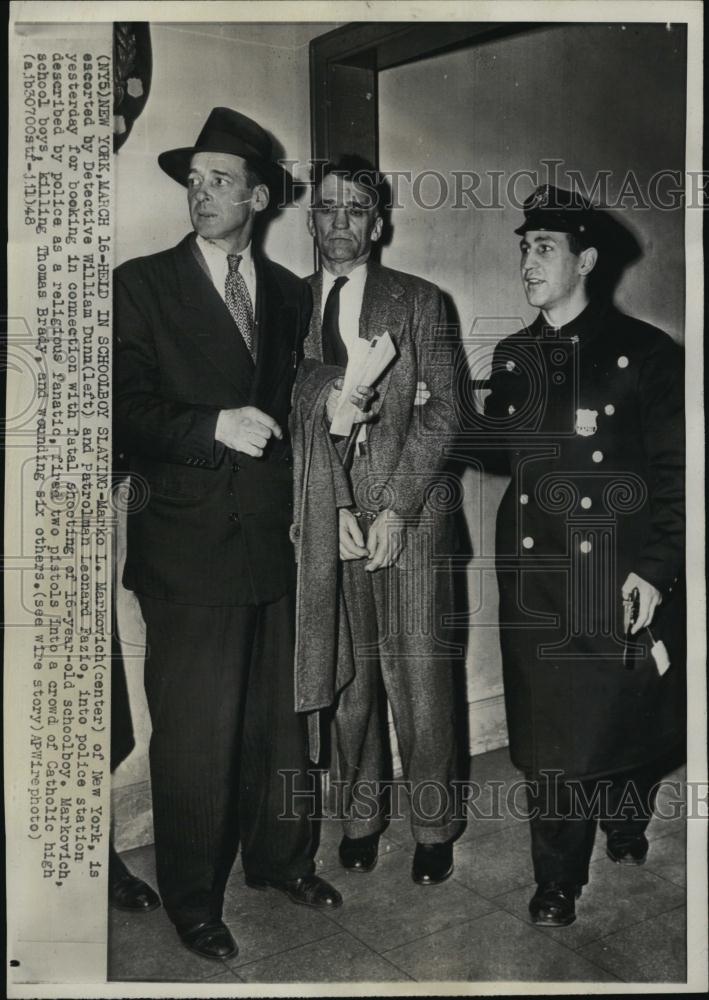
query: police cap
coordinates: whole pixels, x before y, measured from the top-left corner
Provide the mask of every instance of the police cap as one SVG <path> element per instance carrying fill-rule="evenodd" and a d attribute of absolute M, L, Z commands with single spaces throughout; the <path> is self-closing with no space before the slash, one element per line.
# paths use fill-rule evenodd
<path fill-rule="evenodd" d="M 595 210 L 591 204 L 575 192 L 557 188 L 548 184 L 539 186 L 523 203 L 524 223 L 514 231 L 521 236 L 528 231 L 539 231 L 561 232 L 572 234 L 586 246 L 597 245 L 599 235 Z"/>

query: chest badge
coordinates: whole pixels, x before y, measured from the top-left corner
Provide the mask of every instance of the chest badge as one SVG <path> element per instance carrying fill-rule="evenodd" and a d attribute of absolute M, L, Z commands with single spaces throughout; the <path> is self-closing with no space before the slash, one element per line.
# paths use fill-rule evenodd
<path fill-rule="evenodd" d="M 596 419 L 598 415 L 598 410 L 581 409 L 577 409 L 576 414 L 576 424 L 575 429 L 577 434 L 581 436 L 591 436 L 597 431 L 597 423 Z"/>

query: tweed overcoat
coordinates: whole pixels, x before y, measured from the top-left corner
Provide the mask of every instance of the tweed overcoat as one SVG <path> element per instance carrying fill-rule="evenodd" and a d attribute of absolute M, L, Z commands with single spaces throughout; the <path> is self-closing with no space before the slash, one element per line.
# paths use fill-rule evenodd
<path fill-rule="evenodd" d="M 170 250 L 124 263 L 115 273 L 115 320 L 117 343 L 115 386 L 116 429 L 120 447 L 128 456 L 134 499 L 128 518 L 128 553 L 123 582 L 130 589 L 147 596 L 192 605 L 256 605 L 276 601 L 295 586 L 295 568 L 289 530 L 292 519 L 292 456 L 288 435 L 288 417 L 293 384 L 310 315 L 311 297 L 307 284 L 282 267 L 254 254 L 257 277 L 255 324 L 258 352 L 255 366 L 225 304 L 205 270 L 191 234 Z M 263 457 L 257 460 L 215 442 L 214 435 L 219 410 L 254 405 L 274 417 L 284 432 L 284 441 L 271 440 Z"/>
<path fill-rule="evenodd" d="M 558 768 L 569 776 L 592 777 L 624 771 L 653 760 L 683 739 L 685 702 L 684 469 L 683 352 L 668 335 L 609 306 L 589 305 L 577 319 L 558 330 L 547 327 L 540 316 L 531 326 L 499 342 L 494 352 L 490 394 L 485 405 L 485 428 L 490 437 L 503 445 L 512 476 L 497 517 L 496 552 L 504 681 L 511 754 L 514 764 L 531 774 Z M 633 667 L 623 663 L 624 632 L 621 587 L 630 571 L 656 586 L 663 597 L 649 630 L 638 633 Z M 662 674 L 651 651 L 653 641 L 664 643 L 671 664 Z"/>

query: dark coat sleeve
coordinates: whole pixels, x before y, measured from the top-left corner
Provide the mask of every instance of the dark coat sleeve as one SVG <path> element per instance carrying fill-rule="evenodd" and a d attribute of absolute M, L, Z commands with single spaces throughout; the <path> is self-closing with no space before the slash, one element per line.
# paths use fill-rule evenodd
<path fill-rule="evenodd" d="M 160 370 L 155 338 L 156 306 L 160 291 L 148 277 L 147 266 L 139 260 L 118 269 L 114 277 L 114 307 L 116 342 L 116 360 L 114 384 L 114 401 L 119 448 L 128 453 L 160 461 L 214 468 L 220 463 L 225 449 L 214 438 L 219 408 L 185 403 L 166 398 L 160 391 Z"/>
<path fill-rule="evenodd" d="M 684 398 L 684 353 L 668 336 L 663 335 L 645 359 L 640 372 L 638 389 L 643 441 L 647 464 L 647 483 L 651 513 L 649 528 L 635 572 L 665 594 L 683 573 L 685 546 L 685 501 Z"/>

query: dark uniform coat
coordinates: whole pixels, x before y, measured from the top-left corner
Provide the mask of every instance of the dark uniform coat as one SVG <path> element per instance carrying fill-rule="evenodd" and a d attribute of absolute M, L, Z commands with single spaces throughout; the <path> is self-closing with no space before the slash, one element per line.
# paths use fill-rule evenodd
<path fill-rule="evenodd" d="M 490 394 L 485 405 L 485 428 L 503 443 L 512 479 L 499 507 L 496 544 L 504 682 L 512 762 L 532 775 L 543 769 L 560 769 L 571 777 L 591 777 L 623 771 L 653 760 L 683 739 L 685 648 L 684 537 L 683 354 L 668 335 L 611 307 L 591 306 L 559 331 L 546 326 L 541 316 L 531 325 L 499 343 L 494 352 Z M 655 586 L 663 596 L 649 629 L 654 640 L 665 644 L 671 665 L 662 676 L 650 651 L 652 640 L 646 629 L 637 634 L 634 667 L 623 666 L 622 585 L 631 571 Z"/>
<path fill-rule="evenodd" d="M 255 333 L 259 347 L 256 367 L 207 271 L 191 234 L 170 250 L 124 263 L 115 273 L 115 309 L 119 359 L 115 391 L 118 437 L 130 460 L 134 510 L 128 515 L 128 553 L 124 575 L 125 586 L 145 596 L 191 605 L 255 605 L 276 601 L 295 585 L 295 568 L 289 529 L 292 519 L 292 458 L 287 436 L 291 391 L 310 315 L 311 294 L 306 284 L 281 266 L 254 255 L 257 278 Z M 219 410 L 253 405 L 275 417 L 287 438 L 282 442 L 273 439 L 261 460 L 230 450 L 213 439 Z"/>

